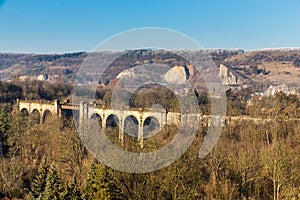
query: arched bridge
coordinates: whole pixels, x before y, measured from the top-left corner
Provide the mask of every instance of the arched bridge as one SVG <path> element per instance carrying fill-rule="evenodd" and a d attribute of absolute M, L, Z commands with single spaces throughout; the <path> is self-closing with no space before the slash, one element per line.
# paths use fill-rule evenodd
<path fill-rule="evenodd" d="M 60 115 L 60 112 L 59 101 L 50 102 L 46 101 L 45 102 L 35 101 L 31 101 L 17 100 L 18 107 L 21 112 L 25 115 L 27 115 L 31 114 L 35 116 L 36 120 L 38 123 L 42 123 L 46 120 L 47 116 L 52 115 Z"/>
<path fill-rule="evenodd" d="M 224 126 L 226 124 L 233 124 L 240 121 L 245 121 L 243 122 L 251 121 L 257 124 L 264 124 L 267 122 L 274 121 L 274 118 L 256 118 L 248 116 L 226 116 L 224 121 L 224 117 L 218 116 L 203 115 L 199 113 L 194 114 L 187 113 L 185 114 L 173 112 L 168 112 L 163 109 L 159 110 L 135 109 L 120 109 L 102 108 L 93 103 L 86 103 L 82 102 L 79 104 L 63 103 L 57 100 L 51 102 L 49 101 L 35 101 L 17 100 L 18 109 L 25 115 L 33 115 L 37 123 L 42 123 L 46 120 L 48 116 L 55 115 L 60 116 L 67 113 L 72 114 L 77 112 L 78 115 L 79 127 L 90 122 L 91 121 L 96 120 L 104 131 L 108 125 L 113 123 L 119 127 L 119 138 L 122 142 L 124 138 L 124 132 L 128 133 L 127 130 L 130 125 L 134 125 L 135 127 L 134 131 L 140 142 L 141 146 L 143 146 L 143 138 L 152 131 L 158 131 L 153 128 L 153 124 L 157 128 L 161 128 L 166 124 L 179 126 L 181 122 L 185 121 L 187 125 L 190 124 L 194 124 L 195 116 L 199 116 L 200 124 L 204 126 Z M 299 118 L 289 120 L 299 120 Z"/>
<path fill-rule="evenodd" d="M 265 119 L 261 118 L 255 118 L 248 116 L 226 116 L 226 118 L 214 116 L 198 114 L 185 114 L 173 112 L 168 112 L 163 109 L 159 110 L 135 109 L 119 109 L 103 108 L 92 103 L 87 103 L 81 102 L 80 104 L 64 103 L 57 100 L 51 102 L 47 101 L 35 101 L 17 100 L 17 105 L 20 111 L 26 115 L 34 115 L 36 119 L 37 123 L 42 123 L 46 120 L 48 116 L 55 115 L 60 116 L 68 112 L 72 114 L 74 111 L 78 113 L 79 126 L 87 123 L 92 120 L 97 120 L 104 131 L 108 125 L 115 122 L 119 128 L 119 138 L 122 142 L 124 138 L 124 131 L 127 133 L 128 126 L 135 125 L 135 133 L 142 145 L 144 136 L 145 138 L 149 132 L 154 131 L 153 125 L 157 128 L 161 128 L 166 124 L 178 126 L 183 120 L 189 124 L 194 124 L 194 121 L 189 121 L 195 119 L 194 116 L 199 116 L 200 124 L 204 126 L 211 126 L 212 124 L 216 126 L 223 126 L 225 123 L 228 124 L 234 123 L 240 121 L 252 121 L 257 124 L 262 124 L 274 120 L 269 118 Z"/>
<path fill-rule="evenodd" d="M 124 134 L 124 130 L 127 134 L 126 130 L 130 125 L 134 125 L 136 130 L 135 131 L 139 141 L 142 143 L 144 136 L 150 133 L 148 132 L 154 131 L 155 127 L 160 128 L 167 124 L 179 124 L 183 117 L 185 116 L 178 113 L 168 112 L 164 109 L 158 110 L 136 109 L 120 109 L 102 108 L 93 104 L 86 103 L 82 102 L 80 104 L 62 103 L 57 100 L 51 102 L 41 101 L 37 102 L 33 101 L 19 100 L 17 102 L 19 110 L 23 113 L 27 115 L 33 114 L 32 115 L 36 116 L 38 123 L 43 123 L 49 115 L 56 115 L 60 116 L 67 111 L 78 111 L 79 125 L 86 124 L 90 121 L 95 119 L 99 121 L 102 130 L 105 130 L 108 124 L 115 122 L 119 128 L 119 139 L 123 142 Z"/>
<path fill-rule="evenodd" d="M 48 114 L 61 116 L 64 111 L 69 110 L 73 111 L 75 110 L 79 111 L 79 121 L 84 121 L 90 119 L 99 118 L 103 127 L 105 127 L 106 122 L 109 118 L 113 116 L 117 120 L 120 125 L 124 124 L 125 120 L 129 117 L 133 119 L 139 123 L 137 124 L 142 124 L 148 121 L 148 119 L 153 118 L 161 125 L 171 122 L 171 124 L 175 124 L 180 121 L 178 113 L 167 113 L 165 109 L 152 111 L 145 109 L 126 109 L 128 110 L 120 109 L 102 108 L 95 105 L 82 102 L 80 104 L 62 103 L 57 100 L 51 102 L 47 101 L 37 101 L 17 100 L 18 107 L 21 112 L 27 115 L 32 114 L 37 112 L 40 117 L 40 123 L 43 123 L 45 120 L 45 116 Z"/>

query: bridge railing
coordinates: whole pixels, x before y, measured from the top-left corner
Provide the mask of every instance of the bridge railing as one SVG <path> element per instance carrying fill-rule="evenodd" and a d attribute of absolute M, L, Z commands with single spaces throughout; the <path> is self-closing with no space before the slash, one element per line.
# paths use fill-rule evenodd
<path fill-rule="evenodd" d="M 17 99 L 17 102 L 22 103 L 38 103 L 45 104 L 49 104 L 53 105 L 55 102 L 56 101 L 45 100 L 47 99 L 36 100 L 22 99 Z"/>
<path fill-rule="evenodd" d="M 84 107 L 92 107 L 100 109 L 105 109 L 124 110 L 132 111 L 147 112 L 156 112 L 165 113 L 170 112 L 175 113 L 179 113 L 181 112 L 176 110 L 170 109 L 165 109 L 157 108 L 159 109 L 142 108 L 138 108 L 126 106 L 121 107 L 117 108 L 112 108 L 96 102 L 91 102 L 83 104 Z M 52 101 L 43 99 L 39 100 L 35 100 L 21 99 L 23 100 L 18 100 L 20 104 L 21 103 L 37 103 L 54 105 L 57 101 L 58 106 L 62 109 L 75 110 L 79 110 L 80 106 L 80 104 L 77 104 L 71 103 L 68 101 L 62 101 L 56 100 Z M 196 114 L 193 112 L 185 111 L 187 112 L 181 114 L 185 114 L 189 113 Z"/>

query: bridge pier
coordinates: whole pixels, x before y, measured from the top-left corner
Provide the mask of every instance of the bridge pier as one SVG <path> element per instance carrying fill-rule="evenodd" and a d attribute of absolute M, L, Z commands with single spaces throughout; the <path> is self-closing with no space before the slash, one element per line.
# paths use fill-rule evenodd
<path fill-rule="evenodd" d="M 119 123 L 119 142 L 120 140 L 122 147 L 124 144 L 124 125 L 123 120 L 120 120 Z"/>
<path fill-rule="evenodd" d="M 138 126 L 138 141 L 140 145 L 141 148 L 143 148 L 143 122 L 141 119 L 140 122 Z"/>
<path fill-rule="evenodd" d="M 102 117 L 102 121 L 101 124 L 102 122 L 101 127 L 102 125 L 101 129 L 102 127 L 102 132 L 105 133 L 106 131 L 106 122 L 105 115 L 104 113 Z"/>
<path fill-rule="evenodd" d="M 61 117 L 61 114 L 60 101 L 56 99 L 54 101 L 54 109 L 59 117 Z"/>
<path fill-rule="evenodd" d="M 78 126 L 79 130 L 79 134 L 83 134 L 84 130 L 84 109 L 83 102 L 80 102 L 79 107 L 79 124 Z"/>
<path fill-rule="evenodd" d="M 43 124 L 43 111 L 40 111 L 40 117 L 39 124 Z"/>
<path fill-rule="evenodd" d="M 79 105 L 79 129 L 81 134 L 85 134 L 86 130 L 89 127 L 87 127 L 89 124 L 89 107 L 85 102 L 81 101 Z"/>

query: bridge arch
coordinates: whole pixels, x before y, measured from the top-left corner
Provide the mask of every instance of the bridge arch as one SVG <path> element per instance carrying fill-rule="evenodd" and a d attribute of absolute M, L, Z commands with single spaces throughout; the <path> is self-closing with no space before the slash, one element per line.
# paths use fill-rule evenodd
<path fill-rule="evenodd" d="M 138 117 L 137 119 L 134 115 L 131 115 L 127 116 L 124 120 L 124 131 L 125 133 L 135 137 L 137 138 L 138 137 L 139 127 L 139 122 Z"/>
<path fill-rule="evenodd" d="M 100 126 L 102 129 L 102 120 L 101 116 L 97 113 L 93 113 L 90 118 L 91 121 L 93 122 L 97 122 Z"/>
<path fill-rule="evenodd" d="M 28 117 L 29 116 L 29 112 L 27 108 L 22 108 L 21 111 L 22 116 L 24 117 Z"/>
<path fill-rule="evenodd" d="M 143 137 L 148 138 L 148 137 L 152 137 L 155 134 L 160 130 L 160 124 L 157 118 L 156 118 L 152 116 L 148 116 L 143 122 Z"/>
<path fill-rule="evenodd" d="M 120 121 L 117 115 L 115 114 L 109 114 L 106 119 L 105 123 L 106 127 L 109 127 L 114 128 L 119 126 L 120 122 Z"/>
<path fill-rule="evenodd" d="M 52 113 L 48 110 L 45 110 L 43 113 L 42 122 L 44 122 L 48 120 L 52 117 Z"/>
<path fill-rule="evenodd" d="M 41 120 L 41 116 L 40 112 L 36 109 L 33 109 L 32 114 L 32 119 L 35 125 L 36 124 L 40 124 Z"/>

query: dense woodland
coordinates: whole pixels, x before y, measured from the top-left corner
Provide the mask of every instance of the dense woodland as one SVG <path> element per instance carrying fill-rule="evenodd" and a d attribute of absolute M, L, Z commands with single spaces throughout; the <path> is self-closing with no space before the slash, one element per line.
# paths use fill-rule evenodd
<path fill-rule="evenodd" d="M 165 168 L 150 173 L 138 174 L 132 174 L 118 171 L 105 166 L 95 160 L 84 147 L 77 135 L 72 118 L 58 118 L 54 116 L 50 118 L 43 124 L 36 124 L 32 115 L 24 116 L 14 108 L 14 100 L 18 98 L 37 100 L 69 99 L 72 91 L 72 87 L 59 82 L 54 83 L 40 82 L 20 82 L 16 80 L 11 83 L 0 83 L 1 94 L 0 123 L 1 155 L 0 172 L 0 197 L 31 199 L 275 199 L 300 199 L 300 124 L 298 120 L 300 113 L 299 98 L 293 95 L 277 94 L 273 97 L 265 97 L 255 98 L 250 102 L 250 90 L 244 90 L 237 92 L 227 90 L 227 115 L 249 115 L 255 117 L 263 117 L 275 119 L 265 124 L 241 121 L 226 125 L 217 144 L 211 152 L 203 159 L 198 159 L 198 153 L 206 133 L 207 127 L 200 127 L 195 141 L 184 155 L 174 163 Z M 151 90 L 151 88 L 140 93 L 134 94 L 131 101 L 131 107 L 146 107 L 158 103 L 175 110 L 178 103 L 173 95 L 165 88 Z M 196 90 L 201 112 L 209 113 L 210 103 L 207 95 Z M 165 143 L 176 133 L 177 127 L 165 126 L 158 135 L 162 136 L 158 141 Z M 112 92 L 108 89 L 98 89 L 97 98 L 104 104 L 110 105 L 109 98 Z M 111 135 L 116 135 L 118 128 L 111 127 L 106 131 Z M 128 142 L 121 148 L 132 149 L 132 142 Z M 145 148 L 153 148 L 147 144 Z"/>

